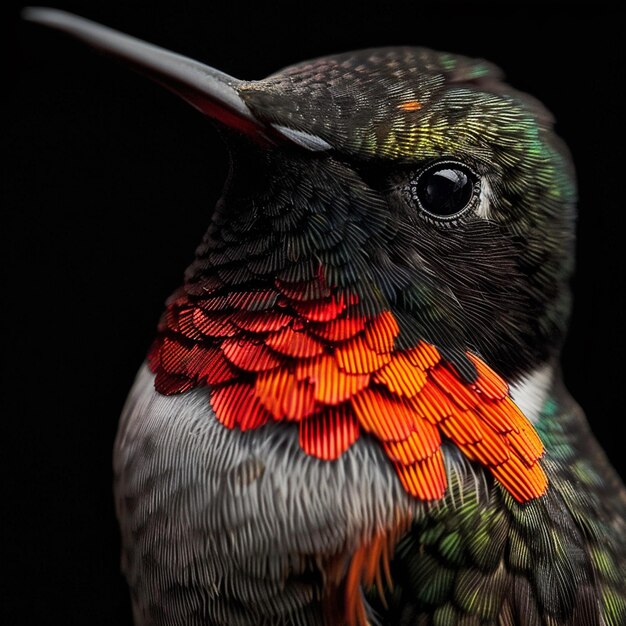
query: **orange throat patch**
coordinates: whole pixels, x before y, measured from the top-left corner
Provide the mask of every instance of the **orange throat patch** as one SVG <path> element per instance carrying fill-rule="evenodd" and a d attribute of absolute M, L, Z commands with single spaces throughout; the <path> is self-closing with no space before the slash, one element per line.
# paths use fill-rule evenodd
<path fill-rule="evenodd" d="M 454 443 L 468 459 L 482 464 L 519 503 L 544 495 L 548 482 L 539 461 L 544 448 L 534 428 L 510 398 L 508 385 L 477 356 L 467 352 L 478 374 L 473 382 L 465 382 L 434 346 L 424 341 L 405 351 L 394 348 L 400 329 L 390 310 L 368 318 L 354 312 L 356 300 L 337 297 L 320 284 L 297 285 L 276 281 L 275 288 L 230 293 L 222 296 L 193 297 L 180 290 L 170 300 L 149 358 L 157 391 L 168 395 L 203 386 L 210 387 L 210 401 L 216 417 L 226 428 L 256 429 L 271 421 L 297 422 L 300 446 L 306 454 L 327 461 L 339 458 L 364 432 L 378 440 L 395 469 L 406 492 L 422 500 L 442 499 L 448 483 L 441 446 L 443 437 Z"/>

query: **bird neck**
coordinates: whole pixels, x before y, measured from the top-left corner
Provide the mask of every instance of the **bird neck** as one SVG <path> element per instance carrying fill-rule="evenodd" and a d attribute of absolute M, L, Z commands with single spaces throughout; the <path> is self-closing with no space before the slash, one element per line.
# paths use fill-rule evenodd
<path fill-rule="evenodd" d="M 457 329 L 444 308 L 431 305 L 438 289 L 416 258 L 412 274 L 384 256 L 394 238 L 403 237 L 388 208 L 353 175 L 338 164 L 294 161 L 277 168 L 270 155 L 255 171 L 237 170 L 232 176 L 246 176 L 247 185 L 235 183 L 219 205 L 210 228 L 187 275 L 185 285 L 170 300 L 149 359 L 158 391 L 167 395 L 197 387 L 209 387 L 213 415 L 227 428 L 256 429 L 271 421 L 297 423 L 299 444 L 305 453 L 326 461 L 338 458 L 365 433 L 380 441 L 407 492 L 421 500 L 437 500 L 446 492 L 447 480 L 441 446 L 443 433 L 470 458 L 483 464 L 521 502 L 543 494 L 547 481 L 538 461 L 544 448 L 530 425 L 509 397 L 507 383 L 464 344 L 464 328 Z M 413 285 L 420 290 L 403 302 L 397 294 Z"/>

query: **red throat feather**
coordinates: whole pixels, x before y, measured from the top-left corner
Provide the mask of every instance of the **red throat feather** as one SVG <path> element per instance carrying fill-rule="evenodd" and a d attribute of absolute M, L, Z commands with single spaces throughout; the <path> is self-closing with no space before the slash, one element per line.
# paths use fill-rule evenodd
<path fill-rule="evenodd" d="M 209 386 L 212 407 L 218 420 L 228 428 L 255 429 L 271 421 L 298 422 L 300 446 L 307 454 L 328 461 L 338 458 L 365 432 L 377 439 L 394 467 L 405 490 L 420 500 L 437 500 L 445 494 L 447 480 L 441 445 L 443 436 L 452 442 L 470 459 L 484 465 L 519 503 L 541 496 L 547 489 L 547 479 L 538 461 L 544 448 L 532 425 L 511 400 L 507 384 L 476 355 L 467 353 L 478 374 L 473 383 L 466 383 L 433 345 L 422 341 L 411 349 L 399 350 L 394 348 L 400 329 L 390 310 L 368 318 L 354 312 L 357 299 L 334 296 L 324 285 L 299 285 L 277 281 L 273 289 L 241 291 L 222 296 L 192 296 L 181 290 L 171 298 L 148 362 L 156 375 L 156 389 L 163 394 L 180 393 L 196 387 Z"/>

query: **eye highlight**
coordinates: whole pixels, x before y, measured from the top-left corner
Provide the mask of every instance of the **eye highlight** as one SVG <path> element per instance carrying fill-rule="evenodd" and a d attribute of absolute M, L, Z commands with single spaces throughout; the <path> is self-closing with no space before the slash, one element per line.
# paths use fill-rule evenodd
<path fill-rule="evenodd" d="M 439 221 L 448 221 L 458 218 L 474 206 L 480 191 L 480 179 L 473 171 L 464 164 L 454 161 L 440 161 L 428 166 L 417 174 L 409 183 L 409 188 L 412 199 L 416 202 L 423 213 L 430 217 Z"/>

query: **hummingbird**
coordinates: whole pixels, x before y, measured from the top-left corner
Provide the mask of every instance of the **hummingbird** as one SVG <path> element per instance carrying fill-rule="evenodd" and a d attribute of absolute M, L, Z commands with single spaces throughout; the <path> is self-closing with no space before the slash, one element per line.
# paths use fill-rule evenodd
<path fill-rule="evenodd" d="M 123 409 L 114 451 L 114 492 L 122 542 L 122 569 L 130 586 L 135 626 L 402 626 L 626 626 L 626 490 L 590 430 L 586 417 L 563 384 L 558 361 L 571 305 L 576 194 L 572 157 L 553 129 L 553 118 L 540 102 L 506 84 L 499 69 L 487 61 L 416 47 L 376 48 L 334 55 L 290 66 L 262 80 L 241 81 L 208 66 L 59 10 L 30 8 L 24 18 L 65 32 L 148 75 L 218 124 L 231 150 L 228 180 L 181 286 L 167 301 L 152 344 Z"/>

